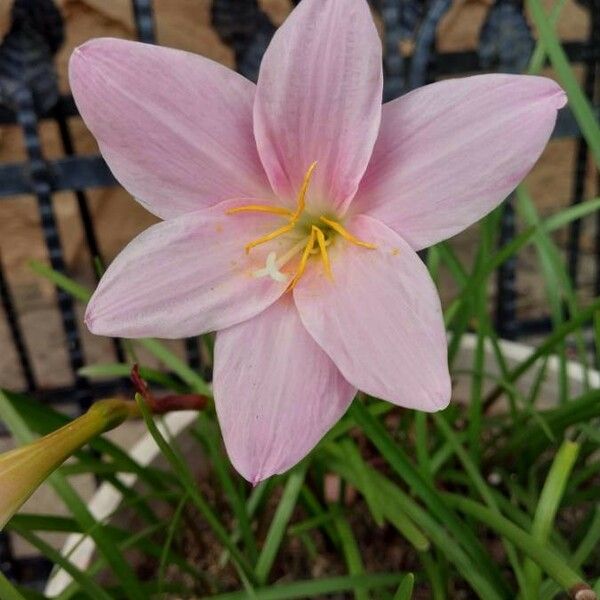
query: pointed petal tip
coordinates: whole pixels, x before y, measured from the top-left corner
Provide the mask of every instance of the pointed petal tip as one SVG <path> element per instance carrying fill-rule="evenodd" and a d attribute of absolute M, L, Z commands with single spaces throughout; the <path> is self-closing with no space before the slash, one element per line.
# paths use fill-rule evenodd
<path fill-rule="evenodd" d="M 568 100 L 566 93 L 559 83 L 550 78 L 541 76 L 519 76 L 525 81 L 538 87 L 541 97 L 549 101 L 549 102 L 556 111 L 562 108 L 567 104 Z"/>
<path fill-rule="evenodd" d="M 251 484 L 253 488 L 256 488 L 257 486 L 271 477 L 278 473 L 265 474 L 261 469 L 255 475 L 249 476 L 243 475 Z"/>
<path fill-rule="evenodd" d="M 100 330 L 102 329 L 93 304 L 93 297 L 88 304 L 85 312 L 84 319 L 84 323 L 87 328 L 92 334 L 97 335 L 105 335 L 105 332 Z"/>
<path fill-rule="evenodd" d="M 111 38 L 93 38 L 76 47 L 72 52 L 70 59 L 70 66 L 73 66 L 76 62 L 90 58 L 93 53 L 94 53 L 95 49 L 104 44 L 104 43 Z"/>
<path fill-rule="evenodd" d="M 567 94 L 565 92 L 560 86 L 557 86 L 557 89 L 552 97 L 556 110 L 563 108 L 567 104 L 568 100 Z"/>
<path fill-rule="evenodd" d="M 102 306 L 102 302 L 98 302 L 97 294 L 93 294 L 92 297 L 88 303 L 84 316 L 84 323 L 90 333 L 97 336 L 110 336 L 121 337 L 120 332 L 113 327 L 109 318 L 106 318 L 106 313 L 103 314 Z"/>
<path fill-rule="evenodd" d="M 75 93 L 79 90 L 72 89 L 76 87 L 76 81 L 86 76 L 89 76 L 93 67 L 90 61 L 94 59 L 99 46 L 103 45 L 107 38 L 95 38 L 85 42 L 74 49 L 69 59 L 68 68 L 69 81 L 73 92 Z"/>
<path fill-rule="evenodd" d="M 449 391 L 445 390 L 432 399 L 431 405 L 427 411 L 432 413 L 436 412 L 440 412 L 444 410 L 449 406 L 451 399 L 451 390 Z"/>
<path fill-rule="evenodd" d="M 244 459 L 228 453 L 229 459 L 234 469 L 255 489 L 259 484 L 273 476 L 282 472 L 283 471 L 273 472 L 265 470 L 264 460 L 262 464 L 253 464 L 253 461 L 244 460 Z"/>

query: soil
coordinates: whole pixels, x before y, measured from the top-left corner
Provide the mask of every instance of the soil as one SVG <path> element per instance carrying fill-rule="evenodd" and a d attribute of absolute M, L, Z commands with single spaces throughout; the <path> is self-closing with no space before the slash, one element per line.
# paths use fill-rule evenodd
<path fill-rule="evenodd" d="M 0 204 L 0 260 L 6 273 L 38 381 L 43 388 L 67 385 L 72 382 L 53 287 L 32 273 L 28 266 L 30 258 L 46 260 L 35 200 L 29 196 L 1 199 Z M 210 5 L 209 0 L 155 0 L 159 43 L 193 51 L 233 66 L 233 52 L 219 40 L 209 23 Z M 67 90 L 66 64 L 72 49 L 87 39 L 99 36 L 134 37 L 129 0 L 59 0 L 65 18 L 67 39 L 57 58 L 61 89 Z M 109 262 L 128 241 L 156 220 L 145 211 L 121 188 L 89 190 L 88 196 L 104 258 Z M 536 167 L 526 180 L 542 215 L 550 214 L 569 204 L 575 142 L 562 140 L 550 143 Z M 86 251 L 74 196 L 68 192 L 55 195 L 55 209 L 62 237 L 69 274 L 90 287 L 94 285 L 89 256 Z M 486 2 L 458 0 L 440 28 L 439 44 L 442 50 L 462 50 L 476 47 L 479 30 L 487 8 Z M 547 305 L 534 252 L 526 251 L 520 259 L 519 292 L 519 312 L 524 315 L 539 315 Z M 24 385 L 4 315 L 0 315 L 0 386 L 18 390 Z M 563 38 L 572 40 L 585 38 L 588 26 L 586 12 L 571 0 L 564 9 L 558 29 Z M 25 159 L 20 131 L 13 127 L 0 129 L 0 162 L 17 162 Z M 593 233 L 591 221 L 584 224 L 581 286 L 583 295 L 592 295 L 593 257 Z M 105 340 L 93 337 L 81 326 L 87 363 L 114 361 L 110 344 Z M 70 122 L 78 154 L 97 153 L 97 145 L 79 118 Z M 45 155 L 51 159 L 62 154 L 56 126 L 46 121 L 40 127 Z M 473 227 L 453 241 L 459 255 L 469 264 L 478 228 Z M 280 23 L 291 9 L 288 0 L 264 0 L 262 3 L 275 22 Z M 444 301 L 451 299 L 456 290 L 449 274 L 441 274 L 440 287 Z M 0 32 L 6 29 L 9 2 L 0 2 Z M 593 197 L 592 169 L 586 197 Z M 182 345 L 174 342 L 173 347 L 182 354 Z M 564 244 L 564 234 L 556 238 Z"/>

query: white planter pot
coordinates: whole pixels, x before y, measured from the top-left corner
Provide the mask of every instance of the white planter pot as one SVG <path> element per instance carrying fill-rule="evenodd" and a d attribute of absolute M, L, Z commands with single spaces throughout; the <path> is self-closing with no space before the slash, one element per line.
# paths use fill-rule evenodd
<path fill-rule="evenodd" d="M 185 455 L 186 448 L 197 450 L 197 444 L 191 438 L 189 431 L 198 413 L 193 411 L 168 414 L 159 426 L 163 434 L 176 438 Z M 105 520 L 117 509 L 122 500 L 122 495 L 109 484 L 105 483 L 99 487 L 88 506 L 91 513 L 98 520 Z M 62 550 L 63 555 L 69 555 L 69 559 L 78 569 L 85 569 L 91 563 L 95 550 L 95 544 L 91 538 L 82 539 L 81 534 L 72 534 L 67 540 Z M 542 408 L 548 408 L 558 403 L 559 359 L 553 355 L 548 361 L 540 395 L 541 401 L 538 406 Z M 129 452 L 131 458 L 143 466 L 155 466 L 162 460 L 161 454 L 152 437 L 146 432 Z M 531 346 L 509 341 L 500 341 L 501 346 L 508 368 L 512 368 L 529 357 L 534 350 Z M 472 367 L 477 338 L 472 334 L 465 334 L 461 342 L 460 350 L 454 364 L 454 370 L 468 369 Z M 570 395 L 576 396 L 584 392 L 586 371 L 581 364 L 570 360 L 567 365 L 567 373 L 570 384 Z M 73 580 L 64 570 L 58 570 L 51 577 L 45 589 L 46 596 L 52 597 L 61 593 Z M 499 375 L 491 344 L 487 343 L 485 350 L 485 372 L 491 375 Z M 531 386 L 537 370 L 532 369 L 516 383 L 516 388 L 525 393 Z M 600 388 L 600 372 L 589 368 L 587 372 L 588 381 L 591 388 Z M 124 474 L 119 476 L 122 483 L 129 487 L 137 486 L 137 476 L 133 474 Z"/>

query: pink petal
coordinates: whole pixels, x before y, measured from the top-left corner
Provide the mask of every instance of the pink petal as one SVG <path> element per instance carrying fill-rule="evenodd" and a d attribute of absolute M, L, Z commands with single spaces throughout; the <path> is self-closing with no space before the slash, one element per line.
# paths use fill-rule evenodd
<path fill-rule="evenodd" d="M 495 208 L 522 180 L 538 159 L 553 130 L 558 109 L 565 105 L 566 97 L 561 88 L 549 78 L 508 75 L 482 75 L 439 82 L 416 90 L 384 106 L 380 134 L 374 149 L 373 156 L 352 207 L 354 214 L 367 213 L 389 225 L 417 250 L 424 248 L 456 234 Z"/>
<path fill-rule="evenodd" d="M 277 473 L 282 473 L 301 460 L 346 411 L 356 391 L 340 374 L 335 366 L 304 329 L 289 293 L 256 317 L 225 330 L 218 332 L 215 347 L 214 386 L 215 405 L 229 457 L 237 470 L 248 480 L 255 483 Z"/>
<path fill-rule="evenodd" d="M 311 186 L 311 197 L 313 204 L 341 210 L 353 197 L 370 158 L 380 123 L 382 90 L 381 45 L 367 3 L 363 0 L 303 0 L 276 33 L 263 59 L 260 71 L 254 110 L 254 129 L 260 156 L 274 190 L 283 198 L 292 199 L 300 187 L 306 171 L 314 161 L 318 162 Z"/>
<path fill-rule="evenodd" d="M 361 390 L 404 407 L 433 412 L 446 407 L 452 394 L 448 370 L 446 338 L 439 297 L 425 266 L 408 244 L 388 227 L 368 216 L 357 216 L 350 221 L 349 228 L 360 239 L 377 244 L 377 249 L 365 249 L 339 240 L 331 250 L 333 282 L 325 276 L 322 269 L 309 269 L 294 290 L 294 298 L 304 325 L 315 340 L 331 358 L 346 379 Z"/>
<path fill-rule="evenodd" d="M 119 182 L 149 210 L 161 218 L 168 218 L 214 205 L 228 198 L 247 196 L 260 197 L 272 193 L 257 153 L 252 128 L 252 107 L 256 88 L 253 84 L 234 72 L 208 59 L 182 51 L 115 39 L 96 39 L 74 50 L 70 64 L 70 82 L 77 105 L 87 125 L 98 141 L 101 152 Z"/>
<path fill-rule="evenodd" d="M 134 239 L 111 264 L 101 281 L 87 308 L 86 323 L 94 334 L 133 338 L 151 336 L 167 338 L 177 338 L 195 335 L 231 326 L 254 316 L 270 305 L 285 291 L 287 283 L 277 282 L 269 277 L 256 278 L 251 274 L 265 266 L 267 250 L 262 247 L 256 248 L 247 256 L 243 245 L 280 225 L 280 218 L 262 214 L 225 215 L 225 211 L 235 203 L 225 202 L 215 207 L 188 214 L 154 225 Z"/>

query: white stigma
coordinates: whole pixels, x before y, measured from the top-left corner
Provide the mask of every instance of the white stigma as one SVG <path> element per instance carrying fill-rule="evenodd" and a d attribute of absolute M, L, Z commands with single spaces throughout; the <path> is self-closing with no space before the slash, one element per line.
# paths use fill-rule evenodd
<path fill-rule="evenodd" d="M 288 276 L 281 272 L 278 267 L 277 262 L 277 257 L 275 252 L 270 252 L 267 257 L 265 269 L 256 270 L 252 275 L 257 278 L 263 277 L 268 275 L 274 280 L 280 282 L 285 282 L 288 280 Z"/>

